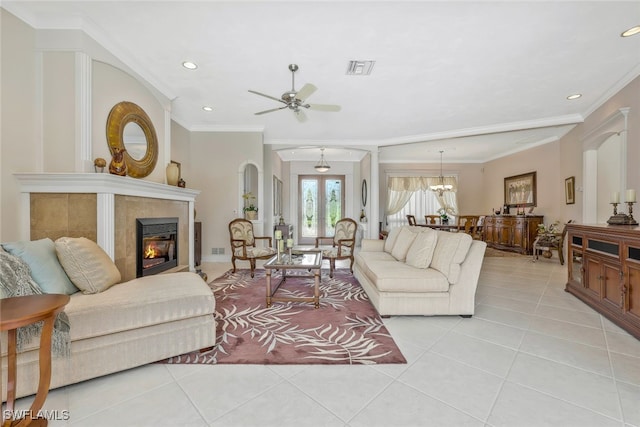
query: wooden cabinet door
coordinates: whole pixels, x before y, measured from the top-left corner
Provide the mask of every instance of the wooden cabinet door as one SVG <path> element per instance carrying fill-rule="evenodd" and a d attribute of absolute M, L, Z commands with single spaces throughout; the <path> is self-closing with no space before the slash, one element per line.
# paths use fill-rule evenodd
<path fill-rule="evenodd" d="M 497 223 L 498 233 L 498 243 L 505 246 L 512 246 L 513 238 L 513 230 L 511 222 L 505 218 Z"/>
<path fill-rule="evenodd" d="M 626 269 L 626 280 L 624 284 L 626 287 L 626 293 L 625 310 L 627 315 L 636 319 L 636 321 L 640 321 L 640 263 L 633 263 L 627 262 Z"/>
<path fill-rule="evenodd" d="M 602 275 L 603 281 L 601 289 L 602 289 L 603 293 L 602 297 L 605 302 L 614 307 L 622 311 L 623 305 L 622 281 L 623 281 L 622 271 L 619 264 L 613 264 L 606 261 L 602 263 Z"/>
<path fill-rule="evenodd" d="M 522 218 L 518 218 L 513 228 L 513 246 L 521 248 L 526 251 L 527 247 L 526 230 L 526 220 Z"/>
<path fill-rule="evenodd" d="M 584 276 L 585 281 L 584 286 L 586 291 L 590 296 L 599 300 L 601 299 L 603 278 L 602 275 L 602 262 L 599 258 L 586 255 L 584 257 L 585 278 Z"/>

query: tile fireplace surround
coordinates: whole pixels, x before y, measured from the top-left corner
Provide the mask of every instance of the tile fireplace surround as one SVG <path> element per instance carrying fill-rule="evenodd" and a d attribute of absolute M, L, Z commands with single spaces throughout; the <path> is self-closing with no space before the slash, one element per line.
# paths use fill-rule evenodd
<path fill-rule="evenodd" d="M 23 221 L 20 234 L 22 240 L 31 240 L 49 237 L 54 240 L 63 235 L 74 237 L 83 236 L 96 241 L 115 262 L 125 281 L 136 277 L 135 251 L 136 217 L 179 217 L 179 246 L 178 265 L 194 271 L 194 202 L 200 191 L 172 186 L 128 177 L 124 177 L 103 173 L 46 173 L 30 174 L 20 173 L 15 175 L 22 194 L 21 209 Z"/>

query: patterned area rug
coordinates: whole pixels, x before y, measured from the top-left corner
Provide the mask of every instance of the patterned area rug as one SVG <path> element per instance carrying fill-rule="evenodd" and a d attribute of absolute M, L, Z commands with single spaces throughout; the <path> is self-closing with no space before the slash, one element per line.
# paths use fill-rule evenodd
<path fill-rule="evenodd" d="M 320 308 L 315 309 L 312 303 L 273 302 L 271 308 L 266 308 L 266 278 L 264 269 L 257 269 L 252 280 L 249 270 L 230 271 L 208 284 L 216 295 L 217 345 L 211 350 L 204 352 L 194 352 L 170 358 L 160 363 L 187 364 L 360 364 L 407 363 L 358 281 L 347 270 L 336 269 L 333 280 L 323 271 L 320 287 Z M 288 279 L 279 289 L 277 296 L 313 296 L 313 278 L 295 277 Z M 300 274 L 309 274 L 304 270 Z"/>

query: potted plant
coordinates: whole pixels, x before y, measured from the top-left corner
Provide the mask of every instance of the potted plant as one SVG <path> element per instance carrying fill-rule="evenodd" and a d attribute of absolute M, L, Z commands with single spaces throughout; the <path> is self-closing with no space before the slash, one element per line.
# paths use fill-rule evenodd
<path fill-rule="evenodd" d="M 446 206 L 446 207 L 441 208 L 437 211 L 440 215 L 442 225 L 443 224 L 448 224 L 449 218 L 449 214 L 453 215 L 455 213 L 453 209 L 450 207 Z"/>
<path fill-rule="evenodd" d="M 255 200 L 255 196 L 250 192 L 249 192 L 242 195 L 244 202 L 245 206 L 243 207 L 243 211 L 246 219 L 253 220 L 257 219 L 258 208 L 257 208 L 252 200 Z"/>

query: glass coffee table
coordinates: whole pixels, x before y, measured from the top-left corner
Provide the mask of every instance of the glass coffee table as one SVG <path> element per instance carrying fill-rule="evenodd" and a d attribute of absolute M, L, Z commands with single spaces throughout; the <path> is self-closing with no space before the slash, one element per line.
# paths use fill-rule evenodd
<path fill-rule="evenodd" d="M 322 251 L 292 251 L 291 260 L 288 254 L 281 254 L 279 260 L 277 255 L 273 257 L 263 265 L 266 272 L 266 306 L 270 308 L 273 301 L 288 302 L 314 302 L 315 308 L 319 308 L 319 288 L 322 260 Z M 275 296 L 280 286 L 286 282 L 287 277 L 314 277 L 314 295 L 307 297 L 293 297 Z M 313 275 L 287 275 L 287 272 L 292 270 L 309 270 Z M 278 281 L 272 287 L 272 271 L 281 271 Z"/>

